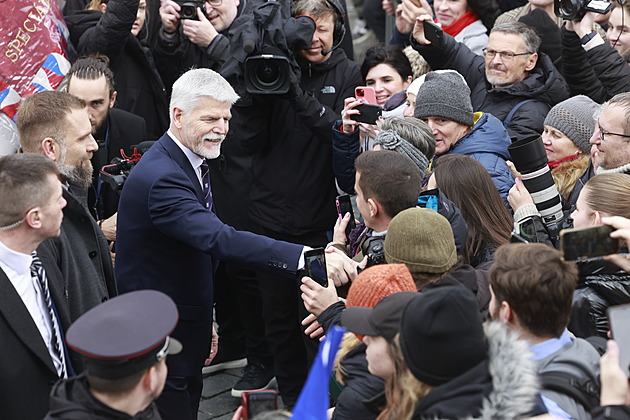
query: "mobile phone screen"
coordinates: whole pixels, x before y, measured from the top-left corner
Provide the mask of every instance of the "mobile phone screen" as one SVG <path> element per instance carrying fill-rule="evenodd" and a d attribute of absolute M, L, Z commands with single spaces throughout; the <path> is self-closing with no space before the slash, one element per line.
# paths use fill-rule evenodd
<path fill-rule="evenodd" d="M 563 255 L 563 259 L 567 261 L 573 261 L 613 254 L 619 252 L 619 243 L 617 238 L 610 238 L 610 233 L 614 230 L 611 226 L 603 225 L 594 227 L 575 229 L 566 229 L 561 232 L 561 247 Z"/>
<path fill-rule="evenodd" d="M 328 287 L 328 282 L 326 266 L 325 253 L 323 248 L 319 248 L 307 251 L 304 253 L 305 264 L 305 269 L 309 277 L 324 287 Z"/>
<path fill-rule="evenodd" d="M 620 366 L 626 375 L 630 377 L 630 304 L 611 307 L 607 309 L 610 328 L 612 332 L 612 336 L 619 346 L 620 350 Z"/>
<path fill-rule="evenodd" d="M 347 226 L 345 231 L 346 239 L 348 238 L 350 233 L 356 226 L 354 214 L 350 197 L 349 195 L 341 195 L 336 198 L 336 203 L 338 215 L 342 218 L 344 217 L 346 213 L 350 213 L 350 219 Z"/>

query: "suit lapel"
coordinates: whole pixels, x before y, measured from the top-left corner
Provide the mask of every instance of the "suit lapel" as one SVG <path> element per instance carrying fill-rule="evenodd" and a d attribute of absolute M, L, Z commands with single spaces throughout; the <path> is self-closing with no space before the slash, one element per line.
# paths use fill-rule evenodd
<path fill-rule="evenodd" d="M 179 165 L 189 178 L 195 190 L 200 203 L 205 206 L 204 201 L 205 201 L 203 192 L 196 173 L 187 157 L 174 141 L 166 134 L 158 141 L 165 149 L 171 158 Z"/>
<path fill-rule="evenodd" d="M 50 354 L 31 316 L 19 295 L 4 272 L 0 269 L 0 312 L 4 317 L 16 336 L 23 342 L 25 346 L 35 354 L 52 372 L 57 373 L 52 361 Z"/>

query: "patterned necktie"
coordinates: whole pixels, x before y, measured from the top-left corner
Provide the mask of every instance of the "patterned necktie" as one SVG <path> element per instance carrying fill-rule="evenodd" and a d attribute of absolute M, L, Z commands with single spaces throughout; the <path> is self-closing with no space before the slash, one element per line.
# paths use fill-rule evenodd
<path fill-rule="evenodd" d="M 31 275 L 39 281 L 52 326 L 52 337 L 53 351 L 61 362 L 61 369 L 60 378 L 67 378 L 67 372 L 64 357 L 63 345 L 61 339 L 61 333 L 58 321 L 53 308 L 53 305 L 48 286 L 48 282 L 45 270 L 40 259 L 35 250 L 32 253 Z"/>
<path fill-rule="evenodd" d="M 212 196 L 210 181 L 210 173 L 208 165 L 206 161 L 204 160 L 200 167 L 202 178 L 201 177 L 202 182 L 202 186 L 204 194 L 204 199 L 206 206 L 208 210 L 212 211 L 213 207 L 213 203 Z"/>

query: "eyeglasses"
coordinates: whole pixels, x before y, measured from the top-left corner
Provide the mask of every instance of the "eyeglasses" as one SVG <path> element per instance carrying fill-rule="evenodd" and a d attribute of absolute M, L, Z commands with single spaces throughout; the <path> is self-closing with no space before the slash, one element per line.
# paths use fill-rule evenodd
<path fill-rule="evenodd" d="M 601 141 L 605 141 L 605 136 L 608 135 L 619 136 L 625 138 L 630 138 L 630 135 L 616 133 L 608 132 L 604 131 L 598 121 L 597 124 L 597 128 L 599 132 L 599 137 Z"/>
<path fill-rule="evenodd" d="M 515 53 L 504 51 L 489 50 L 485 47 L 482 51 L 486 59 L 492 60 L 498 54 L 500 59 L 503 61 L 512 61 L 515 57 L 519 56 L 535 54 L 533 52 Z"/>
<path fill-rule="evenodd" d="M 214 7 L 220 6 L 221 5 L 223 0 L 206 0 L 207 3 Z"/>

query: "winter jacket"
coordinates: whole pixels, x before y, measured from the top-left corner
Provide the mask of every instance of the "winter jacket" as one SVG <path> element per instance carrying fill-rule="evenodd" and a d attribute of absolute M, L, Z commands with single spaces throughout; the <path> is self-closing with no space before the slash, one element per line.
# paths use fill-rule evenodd
<path fill-rule="evenodd" d="M 578 262 L 580 274 L 578 284 L 573 297 L 573 304 L 570 322 L 568 328 L 576 336 L 585 338 L 596 335 L 606 338 L 609 328 L 606 310 L 607 312 L 607 307 L 630 303 L 630 274 L 620 270 L 615 264 L 601 260 Z"/>
<path fill-rule="evenodd" d="M 538 374 L 543 374 L 547 372 L 561 372 L 569 375 L 576 380 L 585 382 L 588 381 L 596 390 L 595 394 L 599 394 L 599 363 L 600 355 L 590 343 L 580 338 L 573 338 L 570 343 L 548 356 L 537 361 L 538 365 L 537 370 Z M 590 419 L 589 410 L 578 403 L 568 395 L 546 389 L 541 389 L 541 394 L 554 402 L 574 419 Z"/>
<path fill-rule="evenodd" d="M 274 232 L 293 236 L 330 230 L 336 220 L 335 198 L 337 194 L 332 167 L 332 145 L 330 128 L 342 110 L 344 99 L 354 95 L 354 89 L 362 82 L 358 65 L 347 58 L 343 50 L 336 49 L 327 61 L 315 64 L 299 59 L 301 68 L 300 95 L 289 100 L 275 97 L 267 98 L 267 129 L 258 137 L 242 143 L 244 149 L 257 153 L 253 165 L 253 184 L 251 190 L 250 219 L 255 223 Z"/>
<path fill-rule="evenodd" d="M 479 312 L 484 314 L 488 310 L 491 297 L 489 286 L 489 276 L 487 270 L 477 269 L 467 264 L 463 264 L 454 271 L 435 281 L 426 284 L 420 288 L 420 292 L 425 292 L 438 287 L 451 286 L 463 286 L 469 289 L 475 294 L 478 306 Z"/>
<path fill-rule="evenodd" d="M 464 45 L 456 42 L 454 38 L 444 32 L 439 45 L 420 45 L 411 37 L 411 44 L 425 59 L 433 70 L 444 69 L 454 69 L 463 75 L 471 91 L 471 99 L 474 110 L 492 114 L 501 121 L 504 121 L 510 112 L 516 105 L 525 100 L 534 99 L 534 101 L 523 104 L 514 114 L 507 128 L 510 138 L 514 141 L 542 134 L 544 118 L 551 107 L 569 97 L 568 86 L 549 58 L 544 54 L 540 53 L 535 67 L 524 80 L 510 86 L 493 88 L 486 79 L 484 57 L 477 55 Z"/>
<path fill-rule="evenodd" d="M 511 143 L 506 131 L 500 121 L 492 115 L 487 113 L 475 113 L 475 123 L 470 131 L 452 146 L 450 150 L 442 155 L 451 154 L 457 154 L 468 155 L 483 165 L 490 175 L 502 198 L 507 205 L 507 197 L 509 190 L 514 185 L 514 178 L 506 163 L 510 157 L 507 148 Z M 434 161 L 440 158 L 435 156 Z"/>
<path fill-rule="evenodd" d="M 413 420 L 436 419 L 513 419 L 525 417 L 535 405 L 538 387 L 535 363 L 527 350 L 527 342 L 518 339 L 517 335 L 498 322 L 489 322 L 484 327 L 489 346 L 487 358 L 473 368 L 448 382 L 437 387 L 419 401 L 413 416 Z"/>
<path fill-rule="evenodd" d="M 50 410 L 43 420 L 84 420 L 86 419 L 97 420 L 162 420 L 155 404 L 151 403 L 147 408 L 134 416 L 132 416 L 109 407 L 98 400 L 90 393 L 85 375 L 84 374 L 64 381 L 59 381 L 53 388 L 51 392 L 50 403 Z"/>
<path fill-rule="evenodd" d="M 115 76 L 115 87 L 117 94 L 116 106 L 144 118 L 147 125 L 147 133 L 150 140 L 156 140 L 167 130 L 169 122 L 167 97 L 165 90 L 148 48 L 136 37 L 131 34 L 131 29 L 137 13 L 138 0 L 110 0 L 105 13 L 93 10 L 79 11 L 66 17 L 71 40 L 80 55 L 87 55 L 99 53 L 109 56 L 110 66 Z"/>
<path fill-rule="evenodd" d="M 609 406 L 599 407 L 595 408 L 592 412 L 592 416 L 593 420 L 630 420 L 630 406 L 620 405 L 622 406 Z"/>
<path fill-rule="evenodd" d="M 599 103 L 603 103 L 619 93 L 630 91 L 630 68 L 624 58 L 613 48 L 599 36 L 596 36 L 583 47 L 580 38 L 574 31 L 570 31 L 563 27 L 561 31 L 562 42 L 563 68 L 564 76 L 568 84 L 572 96 L 582 94 L 587 96 Z"/>
<path fill-rule="evenodd" d="M 229 27 L 217 34 L 207 47 L 200 47 L 189 40 L 182 32 L 181 24 L 172 39 L 165 36 L 163 26 L 159 30 L 153 53 L 156 66 L 170 95 L 174 81 L 182 74 L 191 68 L 209 68 L 217 72 L 230 56 L 230 42 L 228 36 Z M 248 2 L 244 0 L 239 2 L 237 9 L 237 17 L 245 8 Z"/>
<path fill-rule="evenodd" d="M 367 360 L 365 355 L 366 345 L 361 343 L 346 354 L 340 362 L 341 369 L 344 375 L 344 381 L 345 385 L 338 397 L 332 419 L 335 420 L 352 420 L 357 419 L 368 420 L 377 418 L 378 412 L 374 412 L 366 407 L 365 402 L 370 401 L 384 393 L 385 387 L 385 383 L 383 379 L 369 373 Z"/>
<path fill-rule="evenodd" d="M 487 46 L 488 40 L 487 28 L 486 27 L 481 20 L 477 20 L 466 27 L 458 34 L 454 37 L 455 41 L 460 42 L 467 46 L 471 51 L 478 55 L 483 55 L 482 49 Z M 392 37 L 390 44 L 399 46 L 403 49 L 409 45 L 410 33 L 404 34 L 398 31 L 398 29 L 394 26 Z"/>

